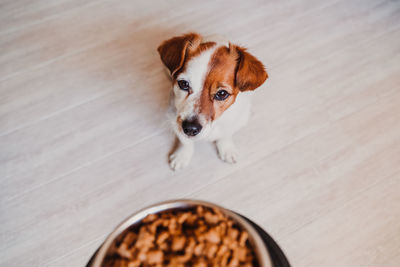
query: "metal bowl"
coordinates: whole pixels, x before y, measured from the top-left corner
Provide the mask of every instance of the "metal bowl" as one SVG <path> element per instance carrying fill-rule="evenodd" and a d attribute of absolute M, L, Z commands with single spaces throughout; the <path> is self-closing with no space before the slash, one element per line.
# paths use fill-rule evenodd
<path fill-rule="evenodd" d="M 230 218 L 232 219 L 245 230 L 249 233 L 249 240 L 254 250 L 257 260 L 261 267 L 269 267 L 273 266 L 271 262 L 270 255 L 266 245 L 259 233 L 248 220 L 233 212 L 212 203 L 203 201 L 182 199 L 183 200 L 176 200 L 168 201 L 156 204 L 141 210 L 129 217 L 116 228 L 106 239 L 94 256 L 88 266 L 95 267 L 101 267 L 101 266 L 110 247 L 118 236 L 124 231 L 131 226 L 138 223 L 148 215 L 150 214 L 159 213 L 167 210 L 176 209 L 188 208 L 199 205 L 218 209 Z"/>

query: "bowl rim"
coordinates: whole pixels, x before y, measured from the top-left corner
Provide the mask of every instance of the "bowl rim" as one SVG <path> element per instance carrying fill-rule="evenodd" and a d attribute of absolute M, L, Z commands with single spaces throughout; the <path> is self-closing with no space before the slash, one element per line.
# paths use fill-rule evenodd
<path fill-rule="evenodd" d="M 116 237 L 117 237 L 124 231 L 131 226 L 139 222 L 150 214 L 159 213 L 168 210 L 174 209 L 187 208 L 198 205 L 212 208 L 216 208 L 222 211 L 226 215 L 235 221 L 249 233 L 249 239 L 254 248 L 257 259 L 261 267 L 271 267 L 272 265 L 268 250 L 261 237 L 254 227 L 238 214 L 230 210 L 213 203 L 201 200 L 187 199 L 173 199 L 175 200 L 170 200 L 159 202 L 141 209 L 131 215 L 119 224 L 107 237 L 98 250 L 93 261 L 92 267 L 101 267 L 103 261 L 109 249 Z"/>

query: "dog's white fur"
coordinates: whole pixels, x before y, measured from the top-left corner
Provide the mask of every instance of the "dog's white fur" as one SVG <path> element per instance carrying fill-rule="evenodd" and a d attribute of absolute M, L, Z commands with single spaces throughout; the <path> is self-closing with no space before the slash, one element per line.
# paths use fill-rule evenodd
<path fill-rule="evenodd" d="M 247 123 L 250 114 L 251 98 L 252 92 L 243 92 L 238 95 L 235 102 L 218 118 L 211 122 L 207 122 L 203 116 L 196 109 L 194 104 L 199 101 L 203 84 L 208 70 L 208 63 L 216 48 L 222 45 L 228 46 L 228 42 L 219 36 L 203 38 L 210 41 L 215 41 L 218 45 L 206 51 L 195 57 L 186 63 L 185 71 L 179 74 L 177 80 L 183 79 L 190 82 L 193 93 L 188 96 L 187 92 L 180 89 L 178 85 L 172 86 L 170 101 L 169 118 L 173 128 L 179 140 L 178 148 L 170 155 L 169 160 L 170 167 L 174 170 L 178 170 L 183 168 L 188 165 L 192 157 L 194 149 L 194 141 L 201 140 L 215 142 L 219 157 L 224 161 L 230 163 L 235 163 L 238 158 L 238 153 L 231 136 Z M 178 118 L 184 120 L 193 116 L 197 116 L 199 121 L 203 128 L 199 134 L 193 137 L 189 137 L 182 132 L 181 125 L 177 124 Z"/>

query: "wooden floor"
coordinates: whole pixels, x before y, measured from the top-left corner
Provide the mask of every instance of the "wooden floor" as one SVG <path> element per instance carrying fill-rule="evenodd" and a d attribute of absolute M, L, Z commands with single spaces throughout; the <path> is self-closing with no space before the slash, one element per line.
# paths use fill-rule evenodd
<path fill-rule="evenodd" d="M 387 0 L 281 1 L 155 1 L 1 0 L 0 5 L 0 266 L 84 266 L 96 249 L 119 222 L 135 211 L 155 202 L 177 198 L 193 198 L 211 201 L 246 215 L 261 225 L 276 239 L 294 266 L 400 266 L 400 2 Z M 219 161 L 212 144 L 198 143 L 190 167 L 174 174 L 168 167 L 167 156 L 175 139 L 165 119 L 169 82 L 163 71 L 156 48 L 163 39 L 188 31 L 197 31 L 203 34 L 222 33 L 236 43 L 247 46 L 267 67 L 270 78 L 257 94 L 250 123 L 234 137 L 242 153 L 239 164 L 229 165 Z"/>

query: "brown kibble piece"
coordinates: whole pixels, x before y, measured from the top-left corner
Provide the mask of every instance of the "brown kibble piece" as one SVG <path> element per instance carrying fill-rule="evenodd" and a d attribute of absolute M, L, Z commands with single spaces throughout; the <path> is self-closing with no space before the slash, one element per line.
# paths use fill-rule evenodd
<path fill-rule="evenodd" d="M 230 258 L 230 255 L 229 250 L 228 252 L 224 254 L 220 262 L 221 266 L 223 267 L 227 266 L 229 258 Z"/>
<path fill-rule="evenodd" d="M 160 234 L 159 235 L 156 242 L 158 245 L 162 245 L 170 236 L 171 235 L 167 232 L 163 232 Z"/>
<path fill-rule="evenodd" d="M 163 244 L 159 246 L 160 249 L 164 251 L 170 250 L 169 249 L 169 245 L 167 243 L 163 243 Z"/>
<path fill-rule="evenodd" d="M 183 224 L 191 215 L 191 213 L 187 212 L 186 212 L 182 214 L 178 217 L 178 222 L 179 224 Z"/>
<path fill-rule="evenodd" d="M 128 265 L 128 267 L 140 267 L 141 263 L 139 260 L 133 260 L 135 261 L 131 261 Z"/>
<path fill-rule="evenodd" d="M 228 248 L 226 245 L 221 245 L 218 250 L 217 252 L 217 256 L 219 257 L 227 253 L 229 249 Z"/>
<path fill-rule="evenodd" d="M 190 225 L 194 225 L 198 219 L 198 216 L 197 216 L 193 214 L 191 214 L 185 221 L 186 224 Z"/>
<path fill-rule="evenodd" d="M 238 236 L 239 236 L 239 232 L 238 230 L 233 228 L 229 228 L 228 231 L 228 235 L 231 240 L 237 240 Z"/>
<path fill-rule="evenodd" d="M 193 254 L 196 243 L 196 242 L 193 237 L 190 237 L 187 246 L 186 244 L 185 252 L 191 254 Z"/>
<path fill-rule="evenodd" d="M 149 264 L 161 264 L 163 261 L 163 252 L 159 250 L 155 251 L 149 251 L 147 254 L 147 260 Z"/>
<path fill-rule="evenodd" d="M 196 210 L 198 215 L 201 216 L 203 216 L 204 211 L 204 207 L 202 206 L 197 206 L 197 210 Z"/>
<path fill-rule="evenodd" d="M 212 244 L 208 246 L 207 247 L 207 258 L 211 259 L 214 258 L 215 255 L 218 249 L 218 246 L 216 244 Z"/>
<path fill-rule="evenodd" d="M 142 251 L 139 252 L 137 256 L 137 258 L 140 262 L 144 262 L 147 261 L 147 251 L 142 250 Z"/>
<path fill-rule="evenodd" d="M 217 244 L 220 243 L 221 239 L 219 234 L 217 230 L 214 228 L 210 229 L 205 235 L 205 239 L 209 242 Z"/>
<path fill-rule="evenodd" d="M 212 224 L 217 224 L 219 222 L 220 218 L 218 215 L 214 214 L 213 214 L 210 212 L 206 212 L 204 216 L 205 219 L 207 223 Z"/>
<path fill-rule="evenodd" d="M 246 248 L 242 247 L 237 247 L 234 251 L 234 258 L 237 258 L 239 261 L 244 262 L 246 260 L 246 256 L 247 252 Z"/>
<path fill-rule="evenodd" d="M 246 232 L 242 232 L 240 238 L 239 245 L 243 247 L 245 246 L 248 238 L 248 233 Z"/>
<path fill-rule="evenodd" d="M 163 220 L 161 219 L 157 219 L 155 220 L 150 224 L 148 228 L 149 228 L 150 232 L 154 234 L 157 232 L 157 228 L 161 225 L 163 224 Z"/>
<path fill-rule="evenodd" d="M 228 266 L 231 267 L 235 267 L 239 266 L 239 260 L 235 258 L 232 258 L 231 261 L 230 261 Z"/>
<path fill-rule="evenodd" d="M 127 244 L 131 244 L 136 240 L 137 236 L 135 233 L 129 232 L 125 235 L 125 236 L 122 242 L 123 243 Z"/>
<path fill-rule="evenodd" d="M 124 243 L 120 245 L 121 246 L 117 248 L 117 252 L 120 256 L 124 258 L 131 259 L 132 257 L 132 252 L 128 250 L 127 246 L 129 246 L 125 243 Z"/>
<path fill-rule="evenodd" d="M 155 238 L 154 235 L 149 232 L 148 232 L 146 228 L 142 227 L 140 230 L 135 246 L 139 248 L 147 247 L 151 247 L 153 246 L 153 242 Z"/>
<path fill-rule="evenodd" d="M 207 267 L 207 263 L 202 259 L 198 260 L 198 261 L 194 263 L 193 267 Z"/>
<path fill-rule="evenodd" d="M 146 216 L 142 221 L 145 223 L 149 223 L 154 221 L 159 217 L 155 214 L 150 214 Z"/>
<path fill-rule="evenodd" d="M 169 222 L 168 226 L 169 232 L 173 234 L 177 233 L 178 229 L 178 223 L 176 218 L 172 218 Z"/>
<path fill-rule="evenodd" d="M 197 256 L 204 255 L 204 243 L 199 243 L 195 246 L 194 250 L 194 254 Z"/>
<path fill-rule="evenodd" d="M 178 251 L 183 250 L 184 246 L 185 246 L 186 238 L 183 236 L 174 236 L 173 238 L 171 247 L 173 251 Z"/>
<path fill-rule="evenodd" d="M 174 258 L 171 258 L 170 260 L 170 264 L 169 262 L 168 267 L 185 267 L 185 265 L 181 262 L 179 261 L 178 257 Z"/>

